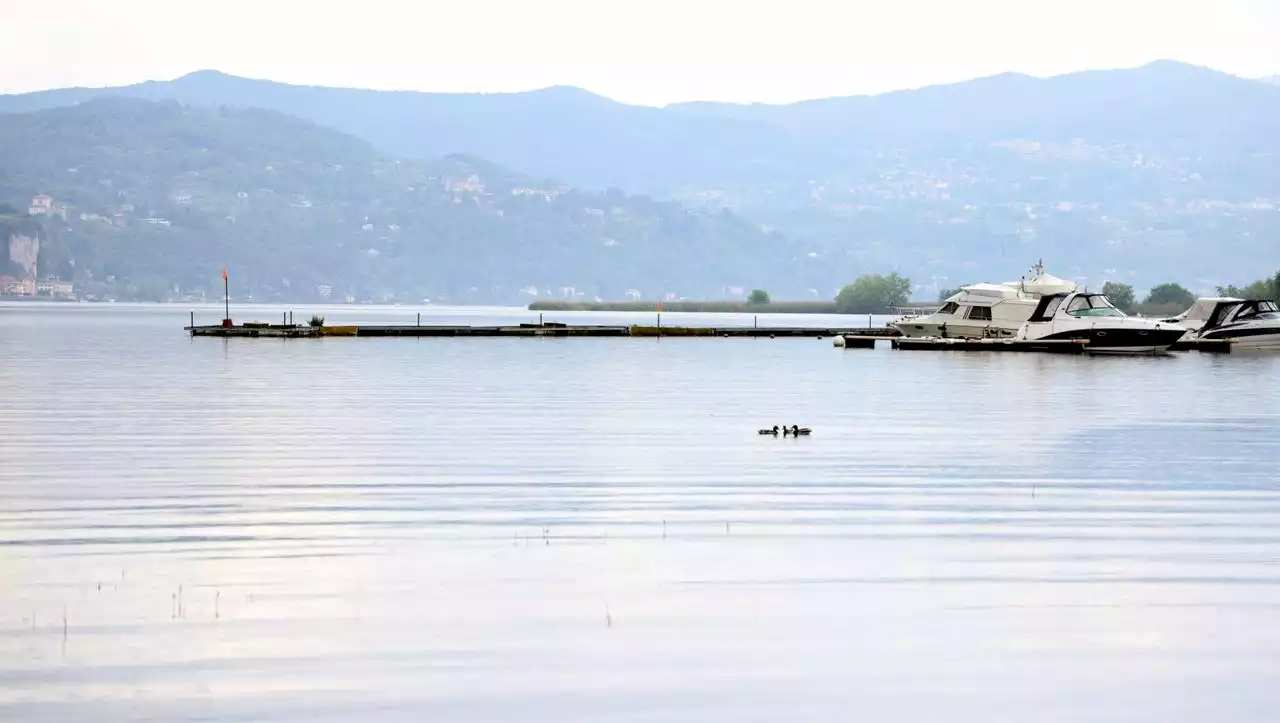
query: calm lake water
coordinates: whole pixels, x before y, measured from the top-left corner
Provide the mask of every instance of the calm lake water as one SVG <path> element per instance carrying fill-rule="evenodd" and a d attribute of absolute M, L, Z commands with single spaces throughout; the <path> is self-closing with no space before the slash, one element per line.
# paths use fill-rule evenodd
<path fill-rule="evenodd" d="M 1280 696 L 1280 355 L 1188 355 L 1135 359 L 834 349 L 829 340 L 673 339 L 428 339 L 224 340 L 186 337 L 187 306 L 0 305 L 0 719 L 18 721 L 610 721 L 1260 721 L 1274 718 Z M 523 310 L 347 308 L 322 311 L 330 322 L 497 322 L 530 320 Z M 809 439 L 758 437 L 756 428 L 786 422 L 814 428 Z M 849 324 L 848 318 L 761 317 L 762 324 Z M 238 319 L 279 319 L 280 308 L 232 309 Z M 603 324 L 647 315 L 590 316 Z M 665 324 L 707 317 L 666 313 Z"/>

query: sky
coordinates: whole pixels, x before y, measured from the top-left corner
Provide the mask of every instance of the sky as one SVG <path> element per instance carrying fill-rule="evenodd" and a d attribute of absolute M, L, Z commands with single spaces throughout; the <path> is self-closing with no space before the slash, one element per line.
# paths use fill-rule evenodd
<path fill-rule="evenodd" d="M 624 102 L 653 105 L 692 100 L 780 103 L 819 97 L 884 92 L 1014 71 L 1043 76 L 1088 69 L 1131 67 L 1158 59 L 1180 60 L 1251 78 L 1280 73 L 1280 0 L 722 0 L 403 0 L 38 0 L 0 0 L 0 93 L 73 86 L 105 86 L 174 78 L 200 68 L 291 83 L 424 91 L 499 92 L 572 84 Z"/>

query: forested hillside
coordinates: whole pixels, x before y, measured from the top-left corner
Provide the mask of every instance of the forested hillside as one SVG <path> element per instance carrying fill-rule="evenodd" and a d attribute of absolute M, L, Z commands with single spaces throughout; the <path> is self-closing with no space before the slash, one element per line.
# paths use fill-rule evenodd
<path fill-rule="evenodd" d="M 631 289 L 653 299 L 668 291 L 687 296 L 721 296 L 725 287 L 767 282 L 799 292 L 812 285 L 834 286 L 840 277 L 786 241 L 729 212 L 691 211 L 681 205 L 610 190 L 589 193 L 565 184 L 535 180 L 466 155 L 432 160 L 403 160 L 387 157 L 362 140 L 269 110 L 187 107 L 177 103 L 107 97 L 71 107 L 7 116 L 0 125 L 0 198 L 23 210 L 35 193 L 50 195 L 66 216 L 47 217 L 43 260 L 74 260 L 73 272 L 64 262 L 55 267 L 87 283 L 111 283 L 140 288 L 143 297 L 214 286 L 223 264 L 229 264 L 246 291 L 261 297 L 312 298 L 325 285 L 335 294 L 372 298 L 518 301 L 540 294 L 621 297 Z"/>

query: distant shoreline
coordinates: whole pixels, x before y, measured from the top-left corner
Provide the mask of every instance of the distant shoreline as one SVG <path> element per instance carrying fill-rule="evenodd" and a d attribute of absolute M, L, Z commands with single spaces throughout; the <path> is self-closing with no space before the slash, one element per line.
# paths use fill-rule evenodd
<path fill-rule="evenodd" d="M 44 296 L 16 295 L 0 294 L 0 301 L 5 302 L 36 302 L 59 303 L 79 303 L 79 299 L 70 299 Z"/>

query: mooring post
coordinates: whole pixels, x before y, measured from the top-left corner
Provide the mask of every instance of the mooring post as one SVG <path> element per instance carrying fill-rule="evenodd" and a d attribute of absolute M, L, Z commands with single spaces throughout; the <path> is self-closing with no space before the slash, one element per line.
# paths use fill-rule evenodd
<path fill-rule="evenodd" d="M 753 328 L 758 328 L 758 316 L 753 316 Z"/>
<path fill-rule="evenodd" d="M 282 312 L 282 325 L 287 325 L 287 312 Z"/>
<path fill-rule="evenodd" d="M 288 313 L 289 313 L 289 322 L 291 326 L 294 323 L 293 318 L 293 313 L 291 309 Z"/>
<path fill-rule="evenodd" d="M 194 311 L 190 311 L 190 326 L 194 331 Z"/>
<path fill-rule="evenodd" d="M 539 315 L 539 325 L 543 327 L 544 323 L 543 319 L 544 315 L 541 312 Z"/>
<path fill-rule="evenodd" d="M 421 315 L 419 311 L 417 314 L 416 326 L 420 327 L 421 325 Z"/>

